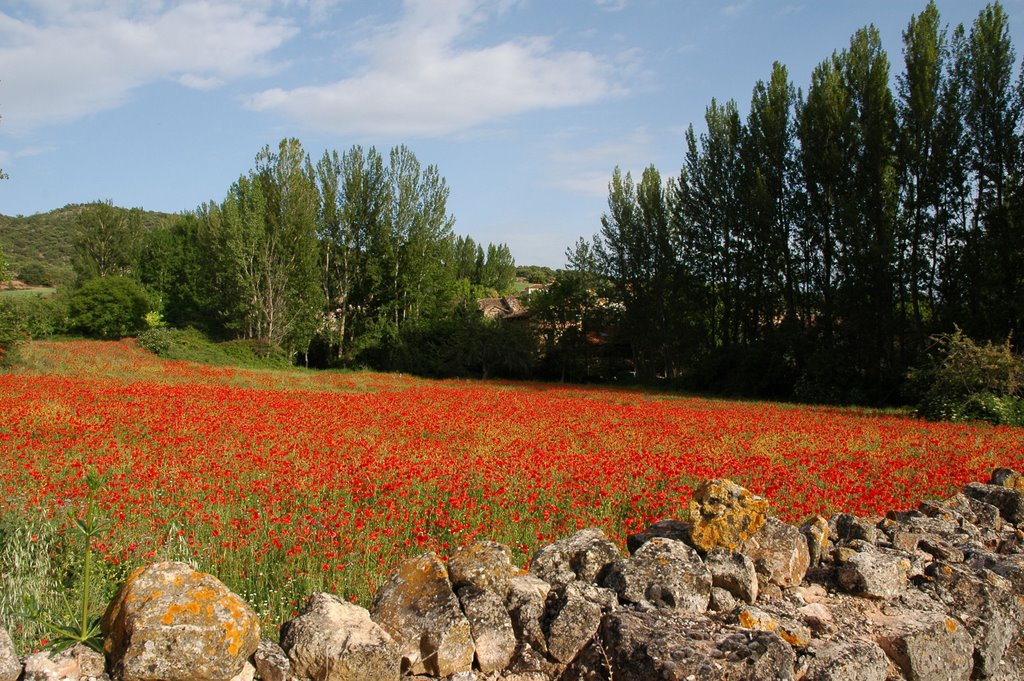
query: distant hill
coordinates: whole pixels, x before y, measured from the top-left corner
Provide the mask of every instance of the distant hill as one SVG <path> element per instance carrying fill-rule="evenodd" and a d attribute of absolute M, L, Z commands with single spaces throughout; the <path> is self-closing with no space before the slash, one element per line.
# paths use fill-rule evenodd
<path fill-rule="evenodd" d="M 79 214 L 86 205 L 82 204 L 72 204 L 49 212 L 28 216 L 13 217 L 0 215 L 0 247 L 6 255 L 13 273 L 17 274 L 27 267 L 41 267 L 58 284 L 68 283 L 74 278 L 71 265 L 72 251 L 72 235 Z M 170 214 L 143 210 L 143 226 L 150 230 L 176 217 Z"/>

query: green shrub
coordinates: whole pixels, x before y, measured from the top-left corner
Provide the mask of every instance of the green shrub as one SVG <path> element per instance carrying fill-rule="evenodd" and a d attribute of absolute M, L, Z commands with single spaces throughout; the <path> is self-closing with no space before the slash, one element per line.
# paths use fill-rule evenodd
<path fill-rule="evenodd" d="M 0 300 L 0 367 L 8 367 L 14 364 L 18 358 L 18 347 L 25 338 L 26 334 L 16 313 L 8 302 Z"/>
<path fill-rule="evenodd" d="M 928 419 L 958 421 L 981 420 L 996 424 L 1024 426 L 1024 360 L 1013 353 L 1009 339 L 998 345 L 987 342 L 981 346 L 957 329 L 952 333 L 934 336 L 932 352 L 928 363 L 923 367 L 911 371 L 908 376 L 912 388 L 920 397 L 917 408 L 918 414 Z"/>
<path fill-rule="evenodd" d="M 60 297 L 25 296 L 8 298 L 5 302 L 19 323 L 22 329 L 30 338 L 40 338 L 65 333 L 69 326 L 67 301 Z"/>
<path fill-rule="evenodd" d="M 133 279 L 119 276 L 106 276 L 91 279 L 72 295 L 69 304 L 69 315 L 71 327 L 91 336 L 112 339 L 134 335 L 146 328 L 145 316 L 151 307 L 149 299 L 142 285 Z"/>
<path fill-rule="evenodd" d="M 138 335 L 138 341 L 140 346 L 161 357 L 177 361 L 190 361 L 204 364 L 238 366 L 258 368 L 283 368 L 290 365 L 290 359 L 286 352 L 279 347 L 256 340 L 237 340 L 219 343 L 212 341 L 203 333 L 191 327 L 186 329 L 152 328 Z"/>

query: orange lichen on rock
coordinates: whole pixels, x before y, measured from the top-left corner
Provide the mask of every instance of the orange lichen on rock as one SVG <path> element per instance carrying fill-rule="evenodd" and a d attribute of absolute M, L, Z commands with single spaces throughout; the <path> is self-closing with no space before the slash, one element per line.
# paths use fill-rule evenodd
<path fill-rule="evenodd" d="M 694 546 L 704 552 L 720 547 L 734 552 L 747 539 L 755 534 L 764 524 L 767 518 L 768 504 L 766 499 L 754 495 L 748 490 L 727 479 L 714 479 L 703 482 L 695 491 L 689 509 L 692 531 L 691 538 Z"/>

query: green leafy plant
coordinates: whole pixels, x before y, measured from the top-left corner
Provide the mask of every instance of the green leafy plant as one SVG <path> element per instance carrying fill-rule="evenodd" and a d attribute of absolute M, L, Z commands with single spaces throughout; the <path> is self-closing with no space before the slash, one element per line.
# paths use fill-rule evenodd
<path fill-rule="evenodd" d="M 102 614 L 93 613 L 92 592 L 93 586 L 92 582 L 93 556 L 92 543 L 100 534 L 102 526 L 97 517 L 96 494 L 102 486 L 102 479 L 94 472 L 88 472 L 85 481 L 88 489 L 84 517 L 72 516 L 72 527 L 83 543 L 82 552 L 83 562 L 78 602 L 73 603 L 64 597 L 65 613 L 66 619 L 62 622 L 55 622 L 37 614 L 34 618 L 51 636 L 48 647 L 56 651 L 64 650 L 78 644 L 83 644 L 98 652 L 103 653 L 103 639 L 101 629 Z"/>

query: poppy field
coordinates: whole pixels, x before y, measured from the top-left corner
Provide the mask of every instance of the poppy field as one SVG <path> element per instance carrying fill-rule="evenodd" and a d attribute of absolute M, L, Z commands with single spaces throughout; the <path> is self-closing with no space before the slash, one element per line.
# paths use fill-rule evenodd
<path fill-rule="evenodd" d="M 364 603 L 399 559 L 428 550 L 445 555 L 471 540 L 490 539 L 509 544 L 521 565 L 540 546 L 584 526 L 598 526 L 616 541 L 662 517 L 682 518 L 693 487 L 708 477 L 729 477 L 770 500 L 773 513 L 788 521 L 845 511 L 869 516 L 949 494 L 969 481 L 985 480 L 994 466 L 1024 467 L 1024 430 L 993 426 L 927 423 L 904 415 L 843 409 L 717 400 L 616 388 L 470 381 L 436 381 L 386 374 L 251 370 L 163 361 L 129 341 L 35 343 L 23 348 L 26 365 L 0 376 L 0 570 L 7 576 L 0 615 L 9 627 L 26 595 L 44 602 L 54 589 L 73 588 L 75 548 L 66 527 L 83 506 L 88 471 L 102 476 L 99 505 L 104 530 L 92 547 L 101 558 L 106 587 L 111 590 L 132 567 L 158 560 L 181 559 L 217 576 L 254 606 L 269 628 L 287 619 L 312 591 L 328 591 Z"/>

